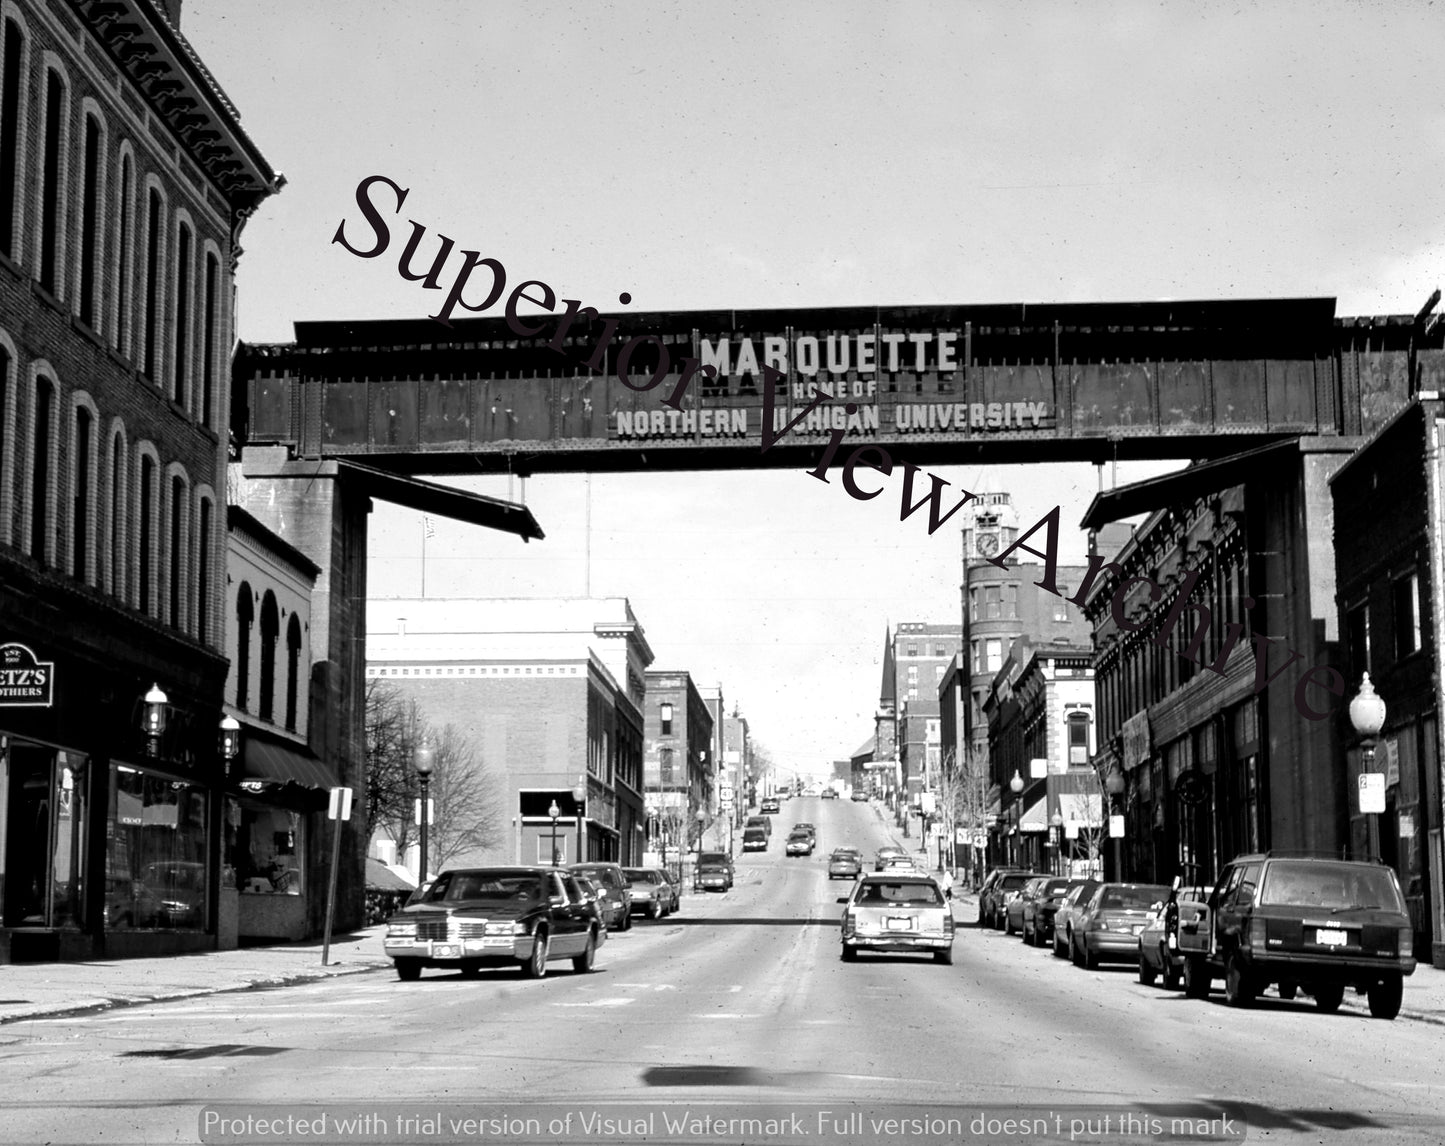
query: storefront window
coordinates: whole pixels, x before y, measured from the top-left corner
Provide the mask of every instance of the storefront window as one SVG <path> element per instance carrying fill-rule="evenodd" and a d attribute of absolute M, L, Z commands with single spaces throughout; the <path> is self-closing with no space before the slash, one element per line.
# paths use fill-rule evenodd
<path fill-rule="evenodd" d="M 207 796 L 203 789 L 188 782 L 118 764 L 112 770 L 106 865 L 106 924 L 109 929 L 147 928 L 202 929 L 206 918 L 206 824 Z"/>
<path fill-rule="evenodd" d="M 304 893 L 305 817 L 303 813 L 244 798 L 229 801 L 227 814 L 228 866 L 234 872 L 235 886 L 246 893 L 300 895 Z"/>
<path fill-rule="evenodd" d="M 86 811 L 84 795 L 85 756 L 62 751 L 57 754 L 55 773 L 55 803 L 56 815 L 53 854 L 53 896 L 50 925 L 58 927 L 80 927 L 83 921 L 82 883 L 85 870 L 84 847 L 86 832 Z"/>
<path fill-rule="evenodd" d="M 84 784 L 85 757 L 46 746 L 12 739 L 0 754 L 0 897 L 3 901 L 3 923 L 11 927 L 80 927 L 82 923 L 85 825 Z"/>

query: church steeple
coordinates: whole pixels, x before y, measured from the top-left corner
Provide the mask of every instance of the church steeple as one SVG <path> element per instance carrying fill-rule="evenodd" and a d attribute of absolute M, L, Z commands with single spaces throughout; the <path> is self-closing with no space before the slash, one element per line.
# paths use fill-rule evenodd
<path fill-rule="evenodd" d="M 891 633 L 885 628 L 885 645 L 879 706 L 881 711 L 896 712 L 897 697 L 896 686 L 896 670 Z"/>

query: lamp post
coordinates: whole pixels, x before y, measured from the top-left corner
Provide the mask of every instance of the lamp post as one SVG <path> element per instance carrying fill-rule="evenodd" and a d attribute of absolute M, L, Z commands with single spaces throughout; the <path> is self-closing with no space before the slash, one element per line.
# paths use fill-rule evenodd
<path fill-rule="evenodd" d="M 559 866 L 559 856 L 557 846 L 557 827 L 560 809 L 554 798 L 549 805 L 548 812 L 552 824 L 551 837 L 551 861 L 554 868 Z"/>
<path fill-rule="evenodd" d="M 577 837 L 577 862 L 583 862 L 589 858 L 585 853 L 584 825 L 587 791 L 587 776 L 580 773 L 572 791 L 576 807 Z"/>
<path fill-rule="evenodd" d="M 1109 798 L 1109 815 L 1122 814 L 1122 808 L 1116 813 L 1116 804 L 1124 789 L 1124 780 L 1122 772 L 1115 766 L 1104 776 L 1104 786 Z M 1122 836 L 1114 836 L 1110 825 L 1110 834 L 1113 840 L 1114 866 L 1114 879 L 1120 882 L 1124 878 L 1122 864 Z"/>
<path fill-rule="evenodd" d="M 419 825 L 420 829 L 420 852 L 418 872 L 418 887 L 426 882 L 428 867 L 428 833 L 430 814 L 428 794 L 428 786 L 435 762 L 435 753 L 427 739 L 424 735 L 415 745 L 413 751 L 413 764 L 420 783 Z"/>
<path fill-rule="evenodd" d="M 229 778 L 233 765 L 240 752 L 240 738 L 241 726 L 235 718 L 228 714 L 223 717 L 220 723 L 220 754 L 223 761 L 225 776 Z"/>
<path fill-rule="evenodd" d="M 160 688 L 158 684 L 154 684 L 144 696 L 143 704 L 142 730 L 147 738 L 149 751 L 152 756 L 159 756 L 160 742 L 166 728 L 167 720 L 168 697 Z"/>
<path fill-rule="evenodd" d="M 1011 840 L 1011 862 L 1018 863 L 1018 837 L 1020 819 L 1019 814 L 1019 802 L 1018 798 L 1025 785 L 1020 773 L 1017 767 L 1009 783 L 1009 788 L 1015 798 L 1011 801 L 1014 824 L 1010 834 Z"/>
<path fill-rule="evenodd" d="M 1063 855 L 1063 839 L 1062 835 L 1063 823 L 1063 818 L 1060 812 L 1055 812 L 1050 819 L 1051 833 L 1054 843 L 1054 862 L 1053 869 L 1055 874 L 1060 875 L 1064 874 Z"/>
<path fill-rule="evenodd" d="M 1373 767 L 1376 741 L 1384 725 L 1387 711 L 1385 703 L 1375 691 L 1367 671 L 1362 677 L 1359 691 L 1349 704 L 1349 716 L 1354 730 L 1361 738 L 1361 775 L 1373 772 Z M 1370 855 L 1379 856 L 1379 840 L 1378 811 L 1372 810 L 1368 813 Z"/>

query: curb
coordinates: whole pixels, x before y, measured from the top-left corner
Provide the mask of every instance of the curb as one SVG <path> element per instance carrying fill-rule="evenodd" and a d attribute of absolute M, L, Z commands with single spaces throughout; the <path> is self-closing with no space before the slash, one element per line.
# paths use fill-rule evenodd
<path fill-rule="evenodd" d="M 0 1017 L 0 1026 L 42 1019 L 83 1016 L 136 1006 L 160 1004 L 200 997 L 257 990 L 277 989 L 339 977 L 389 970 L 389 965 L 373 964 L 328 971 L 295 974 L 282 977 L 256 980 L 242 984 L 217 987 L 189 989 L 173 993 L 164 993 L 146 997 L 126 996 L 78 1005 L 59 1005 L 25 1013 Z"/>

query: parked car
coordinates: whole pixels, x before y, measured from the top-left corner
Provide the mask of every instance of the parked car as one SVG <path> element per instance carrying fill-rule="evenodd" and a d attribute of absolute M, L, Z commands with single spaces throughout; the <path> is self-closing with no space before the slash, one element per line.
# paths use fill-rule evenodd
<path fill-rule="evenodd" d="M 844 962 L 855 961 L 860 950 L 891 952 L 931 952 L 936 961 L 951 965 L 953 959 L 954 921 L 951 909 L 940 885 L 929 876 L 920 873 L 910 874 L 870 873 L 861 877 L 848 896 L 840 897 L 838 902 L 846 905 L 842 920 L 841 957 Z"/>
<path fill-rule="evenodd" d="M 674 907 L 674 891 L 664 872 L 657 868 L 624 868 L 623 872 L 631 892 L 630 911 L 634 914 L 642 914 L 653 920 L 660 919 L 671 913 Z"/>
<path fill-rule="evenodd" d="M 1023 912 L 1024 906 L 1047 880 L 1048 876 L 1036 876 L 1023 884 L 1017 895 L 1007 901 L 1004 913 L 1004 930 L 1006 935 L 1012 935 L 1022 930 Z"/>
<path fill-rule="evenodd" d="M 1185 887 L 1181 879 L 1176 877 L 1169 896 L 1149 915 L 1139 936 L 1139 981 L 1145 985 L 1151 985 L 1162 975 L 1164 989 L 1177 990 L 1181 984 L 1183 969 L 1183 956 L 1178 947 L 1178 903 L 1184 900 L 1201 901 L 1208 895 L 1208 889 L 1197 885 Z"/>
<path fill-rule="evenodd" d="M 814 838 L 812 834 L 805 830 L 794 829 L 790 834 L 785 846 L 785 854 L 789 856 L 795 856 L 812 855 L 814 848 Z"/>
<path fill-rule="evenodd" d="M 404 908 L 388 921 L 383 950 L 393 959 L 400 980 L 418 980 L 424 967 L 453 968 L 469 978 L 489 966 L 516 965 L 530 978 L 545 976 L 547 962 L 568 957 L 577 973 L 591 972 L 601 934 L 595 917 L 583 899 L 579 885 L 559 869 L 540 867 L 453 869 L 437 876 L 422 902 Z"/>
<path fill-rule="evenodd" d="M 980 893 L 980 907 L 981 919 L 986 920 L 988 926 L 1001 930 L 1005 927 L 1007 906 L 1010 901 L 1018 895 L 1030 880 L 1047 874 L 1031 871 L 1010 870 L 1001 872 L 995 882 Z"/>
<path fill-rule="evenodd" d="M 903 849 L 893 846 L 886 846 L 878 849 L 875 855 L 875 871 L 882 871 L 889 860 L 900 857 L 907 858 L 907 853 Z"/>
<path fill-rule="evenodd" d="M 883 860 L 877 870 L 884 872 L 906 871 L 911 872 L 922 872 L 912 857 L 906 854 L 888 856 Z"/>
<path fill-rule="evenodd" d="M 734 882 L 734 866 L 728 853 L 715 851 L 709 852 L 699 852 L 694 875 L 694 887 L 699 890 L 711 890 L 730 891 Z"/>
<path fill-rule="evenodd" d="M 871 798 L 867 790 L 855 788 L 851 795 L 852 802 L 866 802 Z"/>
<path fill-rule="evenodd" d="M 1293 998 L 1299 989 L 1312 996 L 1319 1010 L 1332 1013 L 1340 1007 L 1346 986 L 1365 991 L 1372 1017 L 1395 1019 L 1401 1006 L 1404 977 L 1413 973 L 1412 926 L 1395 872 L 1382 862 L 1264 854 L 1239 856 L 1226 867 L 1206 900 L 1179 902 L 1179 946 L 1185 957 L 1183 980 L 1187 996 L 1207 997 L 1214 978 L 1224 978 L 1226 999 L 1232 1006 L 1248 1006 L 1267 985 L 1277 985 L 1282 998 Z"/>
<path fill-rule="evenodd" d="M 835 878 L 858 878 L 862 872 L 862 863 L 861 854 L 856 848 L 841 848 L 835 850 L 829 858 L 829 877 L 830 881 Z"/>
<path fill-rule="evenodd" d="M 1052 936 L 1053 917 L 1068 890 L 1075 881 L 1065 877 L 1051 877 L 1035 881 L 1033 894 L 1021 898 L 1020 929 L 1025 944 L 1038 947 L 1043 945 L 1045 935 Z"/>
<path fill-rule="evenodd" d="M 570 865 L 568 870 L 586 875 L 596 884 L 602 897 L 601 907 L 611 929 L 625 931 L 631 928 L 631 889 L 620 865 L 610 862 L 590 861 Z"/>
<path fill-rule="evenodd" d="M 1170 889 L 1162 884 L 1101 883 L 1089 898 L 1076 909 L 1071 928 L 1071 953 L 1076 966 L 1092 969 L 1104 960 L 1137 962 L 1138 937 L 1150 912 L 1167 898 Z"/>
<path fill-rule="evenodd" d="M 1052 950 L 1055 957 L 1064 958 L 1068 957 L 1071 946 L 1075 915 L 1082 904 L 1086 904 L 1091 897 L 1101 881 L 1089 879 L 1084 881 L 1067 893 L 1055 912 L 1052 943 Z"/>
<path fill-rule="evenodd" d="M 585 904 L 599 925 L 599 948 L 609 934 L 608 919 L 608 912 L 604 910 L 605 898 L 597 884 L 584 874 L 569 871 L 564 878 L 575 881 Z"/>

